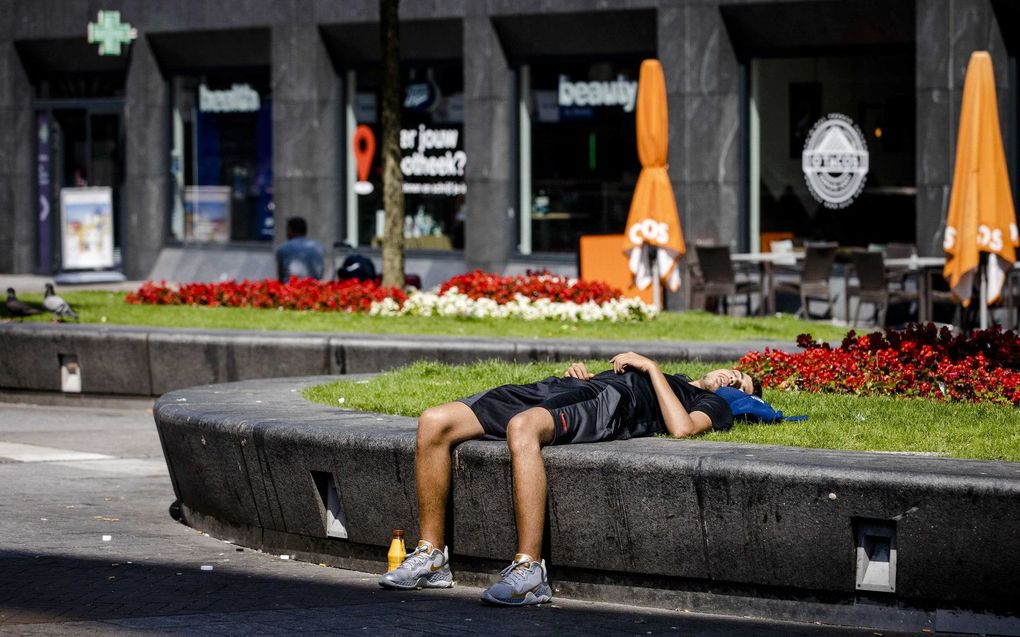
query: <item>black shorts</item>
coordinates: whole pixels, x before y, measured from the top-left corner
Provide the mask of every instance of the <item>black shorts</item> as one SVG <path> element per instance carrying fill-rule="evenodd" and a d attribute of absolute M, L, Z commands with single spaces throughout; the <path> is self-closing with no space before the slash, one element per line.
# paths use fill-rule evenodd
<path fill-rule="evenodd" d="M 629 437 L 626 428 L 621 426 L 620 410 L 621 394 L 616 388 L 600 383 L 569 378 L 550 377 L 542 381 L 525 385 L 505 385 L 459 400 L 474 411 L 485 432 L 483 439 L 506 440 L 508 423 L 512 417 L 531 408 L 540 407 L 549 411 L 553 417 L 554 433 L 553 444 L 585 443 Z"/>

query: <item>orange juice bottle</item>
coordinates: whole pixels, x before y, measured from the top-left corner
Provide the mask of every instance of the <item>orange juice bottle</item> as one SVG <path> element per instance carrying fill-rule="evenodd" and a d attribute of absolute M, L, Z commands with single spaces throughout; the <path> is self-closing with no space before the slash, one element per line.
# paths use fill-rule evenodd
<path fill-rule="evenodd" d="M 388 558 L 388 571 L 392 571 L 399 567 L 403 561 L 406 553 L 404 541 L 404 531 L 401 529 L 393 529 L 393 535 L 387 556 Z"/>

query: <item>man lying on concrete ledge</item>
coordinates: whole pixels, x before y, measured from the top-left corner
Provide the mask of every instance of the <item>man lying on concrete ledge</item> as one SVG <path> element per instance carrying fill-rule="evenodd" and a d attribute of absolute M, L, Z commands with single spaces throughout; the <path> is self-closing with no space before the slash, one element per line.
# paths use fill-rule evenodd
<path fill-rule="evenodd" d="M 427 409 L 420 417 L 417 431 L 415 468 L 421 537 L 414 551 L 408 554 L 400 567 L 381 576 L 379 584 L 389 589 L 449 588 L 454 584 L 444 539 L 447 500 L 451 481 L 451 450 L 456 444 L 473 439 L 506 440 L 511 454 L 515 513 L 518 536 L 518 551 L 498 582 L 483 592 L 482 601 L 505 605 L 525 605 L 549 602 L 551 597 L 544 560 L 540 560 L 547 494 L 546 472 L 540 450 L 544 445 L 598 442 L 667 433 L 677 437 L 694 436 L 712 429 L 725 430 L 733 426 L 730 406 L 713 392 L 726 385 L 760 397 L 760 383 L 736 369 L 711 370 L 696 381 L 684 375 L 666 375 L 653 360 L 629 351 L 611 358 L 612 369 L 593 376 L 582 362 L 570 365 L 563 378 L 551 377 L 533 384 L 501 386 L 458 401 Z"/>

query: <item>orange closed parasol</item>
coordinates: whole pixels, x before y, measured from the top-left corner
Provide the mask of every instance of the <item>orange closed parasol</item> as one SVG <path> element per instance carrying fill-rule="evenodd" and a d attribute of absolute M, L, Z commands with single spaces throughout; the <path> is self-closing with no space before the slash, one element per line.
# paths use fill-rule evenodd
<path fill-rule="evenodd" d="M 638 151 L 642 167 L 635 189 L 626 225 L 624 248 L 637 289 L 645 289 L 653 281 L 655 269 L 671 291 L 676 291 L 680 284 L 679 261 L 686 251 L 673 191 L 666 168 L 668 145 L 668 118 L 665 83 L 661 65 L 657 60 L 645 60 L 641 64 L 637 102 L 636 125 Z M 657 249 L 654 265 L 650 263 L 649 254 L 652 248 Z"/>
<path fill-rule="evenodd" d="M 987 300 L 982 299 L 983 303 L 992 304 L 999 300 L 1006 275 L 1016 259 L 1016 247 L 1020 246 L 1014 206 L 1010 188 L 999 122 L 991 56 L 986 52 L 978 51 L 972 54 L 966 73 L 956 153 L 956 161 L 943 245 L 947 256 L 944 274 L 955 296 L 961 299 L 965 307 L 969 304 L 975 276 L 980 264 L 980 252 L 987 252 Z"/>

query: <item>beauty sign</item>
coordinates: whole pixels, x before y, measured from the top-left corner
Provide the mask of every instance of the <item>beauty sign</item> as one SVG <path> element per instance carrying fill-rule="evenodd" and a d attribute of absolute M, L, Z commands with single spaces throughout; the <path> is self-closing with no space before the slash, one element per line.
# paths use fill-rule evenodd
<path fill-rule="evenodd" d="M 629 113 L 634 110 L 637 98 L 638 82 L 628 79 L 620 73 L 614 80 L 602 81 L 573 81 L 566 75 L 560 75 L 558 83 L 558 102 L 560 107 L 618 107 Z"/>

